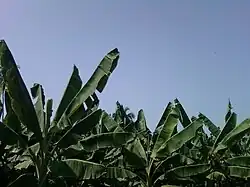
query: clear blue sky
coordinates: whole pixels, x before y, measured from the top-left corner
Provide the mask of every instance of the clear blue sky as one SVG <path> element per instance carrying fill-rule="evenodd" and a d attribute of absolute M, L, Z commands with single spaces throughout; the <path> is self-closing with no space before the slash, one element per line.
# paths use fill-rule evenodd
<path fill-rule="evenodd" d="M 86 81 L 105 54 L 113 48 L 117 47 L 121 54 L 118 68 L 112 75 L 107 87 L 101 95 L 101 106 L 109 112 L 113 112 L 117 99 L 136 113 L 140 108 L 144 108 L 149 126 L 152 130 L 158 121 L 167 103 L 176 97 L 180 100 L 190 115 L 196 115 L 199 111 L 204 113 L 220 126 L 222 124 L 226 110 L 228 99 L 230 97 L 235 110 L 239 115 L 240 120 L 250 116 L 250 27 L 250 0 L 235 1 L 231 0 L 188 1 L 172 0 L 153 1 L 141 0 L 134 1 L 96 0 L 76 0 L 72 1 L 64 0 L 44 0 L 38 1 L 30 0 L 20 1 L 0 0 L 0 37 L 6 40 L 17 62 L 21 67 L 21 72 L 25 81 L 30 88 L 35 81 L 43 84 L 48 97 L 52 97 L 57 105 L 67 83 L 74 63 L 79 67 L 82 78 Z"/>

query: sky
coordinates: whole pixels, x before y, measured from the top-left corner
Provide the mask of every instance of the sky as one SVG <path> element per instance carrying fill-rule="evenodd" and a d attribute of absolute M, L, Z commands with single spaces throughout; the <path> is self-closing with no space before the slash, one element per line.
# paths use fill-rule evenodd
<path fill-rule="evenodd" d="M 226 112 L 229 97 L 238 116 L 239 122 L 250 116 L 250 89 L 249 85 L 250 57 L 250 1 L 246 0 L 237 1 L 233 0 L 211 0 L 207 1 L 191 0 L 165 0 L 159 1 L 139 0 L 135 1 L 95 0 L 44 0 L 40 1 L 28 0 L 0 0 L 0 39 L 5 39 L 15 58 L 28 89 L 35 83 L 43 84 L 47 98 L 54 98 L 54 107 L 58 105 L 73 69 L 74 63 L 79 69 L 83 81 L 87 81 L 105 54 L 117 47 L 120 52 L 120 58 L 118 66 L 110 78 L 108 84 L 103 93 L 99 94 L 101 102 L 101 107 L 109 112 L 114 112 L 116 100 L 128 107 L 135 113 L 142 108 L 146 115 L 148 126 L 153 130 L 157 124 L 168 102 L 178 98 L 190 116 L 195 115 L 201 112 L 208 116 L 213 122 L 220 126 L 224 125 L 224 116 Z"/>

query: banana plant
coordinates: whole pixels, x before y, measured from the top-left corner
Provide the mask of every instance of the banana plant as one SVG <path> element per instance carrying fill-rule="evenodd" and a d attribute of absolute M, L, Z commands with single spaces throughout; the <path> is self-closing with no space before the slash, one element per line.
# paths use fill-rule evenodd
<path fill-rule="evenodd" d="M 124 167 L 134 173 L 136 177 L 134 181 L 130 179 L 131 183 L 131 186 L 142 186 L 149 187 L 161 185 L 162 183 L 166 182 L 163 177 L 166 174 L 171 171 L 172 168 L 180 165 L 181 164 L 180 160 L 181 156 L 178 152 L 181 148 L 195 136 L 198 129 L 202 127 L 202 122 L 198 119 L 187 125 L 182 131 L 175 133 L 176 127 L 180 121 L 180 112 L 178 108 L 174 103 L 170 102 L 166 108 L 152 136 L 148 132 L 148 130 L 143 110 L 140 110 L 135 124 L 136 129 L 134 133 L 137 133 L 136 139 L 122 148 L 122 158 Z M 143 145 L 144 138 L 141 137 L 148 137 L 147 142 L 147 146 Z M 115 122 L 111 117 L 110 121 Z M 141 134 L 143 136 L 138 136 Z M 172 180 L 168 178 L 170 181 Z"/>
<path fill-rule="evenodd" d="M 35 84 L 31 89 L 31 96 L 27 89 L 18 69 L 14 59 L 5 41 L 0 40 L 0 60 L 3 88 L 4 102 L 6 110 L 6 114 L 3 121 L 0 125 L 0 140 L 7 145 L 17 149 L 15 161 L 20 162 L 14 165 L 15 170 L 25 170 L 26 172 L 16 178 L 9 186 L 18 186 L 25 181 L 28 181 L 27 185 L 32 186 L 44 186 L 49 185 L 50 179 L 57 180 L 58 178 L 52 178 L 57 174 L 57 176 L 74 176 L 81 180 L 97 178 L 105 174 L 114 177 L 112 168 L 107 168 L 103 165 L 85 160 L 81 160 L 73 158 L 67 159 L 64 155 L 60 155 L 63 149 L 78 145 L 82 147 L 88 153 L 94 150 L 111 146 L 120 146 L 132 140 L 135 136 L 131 133 L 105 133 L 89 136 L 85 135 L 93 129 L 99 122 L 103 115 L 104 110 L 98 109 L 99 100 L 96 94 L 96 90 L 102 92 L 106 85 L 109 77 L 116 67 L 119 57 L 119 53 L 117 49 L 112 50 L 104 57 L 91 77 L 83 87 L 77 66 L 74 66 L 73 72 L 60 103 L 56 111 L 54 118 L 52 120 L 52 107 L 53 101 L 49 99 L 45 101 L 44 91 L 40 84 Z M 116 172 L 125 172 L 123 169 Z M 35 172 L 31 173 L 33 167 Z M 127 171 L 127 175 L 131 174 Z M 116 142 L 115 145 L 111 142 Z"/>
<path fill-rule="evenodd" d="M 246 164 L 243 168 L 241 164 L 235 164 L 243 161 L 242 160 L 246 159 L 249 157 L 235 156 L 235 152 L 239 149 L 238 145 L 238 141 L 246 135 L 250 130 L 250 119 L 246 119 L 241 123 L 237 125 L 237 116 L 232 110 L 232 106 L 229 100 L 228 109 L 225 118 L 225 127 L 221 130 L 208 119 L 204 114 L 200 113 L 198 117 L 208 128 L 211 133 L 210 137 L 207 136 L 204 131 L 197 135 L 195 139 L 203 137 L 201 144 L 197 147 L 197 141 L 193 148 L 188 150 L 189 153 L 193 151 L 194 152 L 199 153 L 200 157 L 198 164 L 193 155 L 189 154 L 188 157 L 191 159 L 195 160 L 193 163 L 186 166 L 181 166 L 172 170 L 174 173 L 183 180 L 186 179 L 195 178 L 201 181 L 211 180 L 216 182 L 231 181 L 233 177 L 245 178 L 250 175 L 247 174 L 249 170 L 246 165 L 247 162 L 243 162 Z M 185 172 L 191 168 L 193 168 L 193 172 Z M 211 136 L 213 139 L 211 142 Z"/>

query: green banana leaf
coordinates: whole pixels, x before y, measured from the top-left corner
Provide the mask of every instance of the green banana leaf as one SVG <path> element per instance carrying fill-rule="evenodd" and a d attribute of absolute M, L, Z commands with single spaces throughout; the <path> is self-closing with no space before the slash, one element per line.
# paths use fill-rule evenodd
<path fill-rule="evenodd" d="M 45 116 L 46 117 L 45 120 L 45 137 L 46 137 L 51 124 L 51 119 L 53 112 L 53 108 L 52 110 L 53 105 L 53 101 L 52 99 L 48 99 L 46 103 L 46 107 Z"/>
<path fill-rule="evenodd" d="M 125 147 L 123 151 L 124 156 L 126 161 L 131 167 L 140 168 L 144 168 L 146 167 L 148 163 L 148 159 L 147 158 L 146 153 L 141 143 L 139 138 L 136 138 L 135 141 L 134 141 L 126 146 Z"/>
<path fill-rule="evenodd" d="M 213 146 L 213 151 L 217 146 L 222 140 L 225 136 L 226 136 L 235 128 L 237 120 L 237 115 L 234 113 L 232 113 L 228 118 L 228 119 L 225 126 L 224 127 L 220 133 L 217 137 Z"/>
<path fill-rule="evenodd" d="M 158 135 L 151 154 L 151 158 L 155 158 L 161 147 L 163 145 L 169 140 L 174 130 L 178 123 L 179 115 L 177 110 L 175 109 L 177 108 L 172 108 L 170 104 L 169 104 L 165 110 L 161 119 L 159 123 L 160 123 L 159 127 L 162 126 L 162 127 Z"/>
<path fill-rule="evenodd" d="M 101 122 L 104 127 L 105 125 L 105 129 L 106 128 L 108 132 L 113 132 L 118 126 L 117 122 L 109 115 L 104 111 L 103 112 L 102 120 Z"/>
<path fill-rule="evenodd" d="M 181 123 L 184 128 L 188 126 L 191 122 L 184 108 L 181 104 L 177 98 L 174 100 L 174 102 L 180 113 L 180 119 L 179 119 Z"/>
<path fill-rule="evenodd" d="M 84 180 L 89 179 L 97 179 L 101 177 L 106 178 L 113 178 L 117 179 L 122 178 L 124 179 L 129 178 L 133 178 L 137 175 L 130 171 L 123 168 L 115 167 L 105 167 L 104 165 L 82 160 L 76 159 L 68 159 L 66 160 L 58 161 L 53 163 L 51 166 L 51 171 L 58 176 L 61 176 L 65 178 L 72 178 Z"/>
<path fill-rule="evenodd" d="M 169 174 L 173 173 L 179 177 L 183 177 L 182 178 L 195 176 L 206 172 L 210 170 L 211 166 L 210 164 L 196 164 L 194 165 L 182 166 L 174 168 L 168 171 L 167 174 Z"/>
<path fill-rule="evenodd" d="M 95 127 L 99 122 L 102 116 L 102 110 L 100 109 L 93 112 L 84 118 L 77 122 L 67 131 L 61 137 L 58 141 L 57 144 L 59 147 L 64 148 L 77 143 L 77 141 L 75 141 L 74 135 L 83 135 L 91 131 L 91 129 Z"/>
<path fill-rule="evenodd" d="M 1 73 L 3 76 L 6 89 L 10 97 L 11 103 L 12 108 L 21 123 L 34 133 L 38 141 L 42 140 L 42 135 L 38 119 L 31 98 L 23 80 L 20 74 L 14 59 L 7 45 L 4 41 L 0 41 L 0 57 Z"/>
<path fill-rule="evenodd" d="M 109 77 L 116 67 L 118 62 L 119 56 L 119 52 L 117 48 L 116 48 L 111 51 L 104 57 L 95 71 L 91 77 L 88 81 L 81 89 L 76 95 L 68 106 L 66 110 L 66 115 L 67 115 L 71 116 L 81 105 L 90 96 L 97 90 L 101 93 L 105 87 L 107 83 L 107 81 Z"/>
<path fill-rule="evenodd" d="M 218 145 L 214 150 L 214 153 L 216 153 L 221 150 L 229 148 L 238 140 L 242 138 L 246 133 L 250 132 L 250 119 L 247 119 L 242 122 L 242 123 L 238 125 L 223 138 Z"/>
<path fill-rule="evenodd" d="M 250 167 L 250 156 L 238 156 L 236 157 L 230 158 L 226 160 L 226 164 L 227 163 L 231 165 L 246 167 Z"/>
<path fill-rule="evenodd" d="M 55 113 L 54 119 L 53 120 L 54 122 L 58 122 L 61 117 L 68 106 L 69 104 L 76 95 L 80 90 L 82 86 L 82 81 L 80 77 L 78 68 L 74 65 L 72 74 L 67 85 L 64 93 L 61 100 L 59 105 Z"/>
<path fill-rule="evenodd" d="M 225 116 L 225 122 L 227 122 L 230 117 L 232 113 L 232 105 L 230 99 L 229 100 L 227 110 L 227 114 Z"/>
<path fill-rule="evenodd" d="M 81 140 L 81 143 L 85 151 L 91 152 L 95 151 L 99 149 L 110 147 L 119 147 L 133 141 L 135 139 L 135 135 L 134 133 L 120 132 L 116 133 L 112 132 L 110 133 L 105 133 L 94 135 L 91 136 L 85 139 Z"/>
<path fill-rule="evenodd" d="M 105 168 L 103 165 L 87 161 L 80 160 L 76 159 L 66 159 L 68 160 L 57 161 L 53 162 L 50 168 L 53 174 L 58 175 L 56 176 L 61 176 L 65 178 L 87 179 L 96 179 L 100 177 L 105 174 Z"/>
<path fill-rule="evenodd" d="M 203 120 L 204 125 L 208 127 L 209 131 L 211 132 L 213 136 L 218 137 L 218 135 L 219 135 L 221 131 L 220 130 L 217 126 L 212 123 L 213 122 L 209 120 L 204 114 L 200 113 L 199 113 L 198 117 Z"/>
<path fill-rule="evenodd" d="M 171 138 L 161 145 L 160 149 L 156 152 L 156 157 L 166 157 L 166 155 L 169 155 L 174 152 L 181 148 L 184 144 L 191 140 L 196 135 L 196 131 L 203 126 L 203 124 L 200 119 L 197 119 L 197 120 L 193 122 L 181 131 L 173 136 Z"/>
<path fill-rule="evenodd" d="M 39 84 L 34 84 L 32 88 L 31 89 L 31 94 L 34 100 L 36 100 L 35 107 L 36 112 L 38 119 L 40 127 L 40 128 L 43 134 L 45 131 L 45 111 L 44 113 L 45 98 L 44 91 L 41 85 Z"/>
<path fill-rule="evenodd" d="M 229 170 L 229 175 L 233 177 L 237 177 L 239 178 L 246 179 L 250 177 L 250 169 L 249 167 L 235 166 L 228 166 Z"/>
<path fill-rule="evenodd" d="M 217 171 L 215 171 L 211 173 L 205 178 L 207 178 L 214 181 L 222 181 L 226 180 L 226 176 L 222 173 Z"/>
<path fill-rule="evenodd" d="M 143 132 L 147 131 L 146 120 L 143 110 L 139 110 L 137 117 L 137 119 L 135 123 L 137 131 L 139 132 Z"/>

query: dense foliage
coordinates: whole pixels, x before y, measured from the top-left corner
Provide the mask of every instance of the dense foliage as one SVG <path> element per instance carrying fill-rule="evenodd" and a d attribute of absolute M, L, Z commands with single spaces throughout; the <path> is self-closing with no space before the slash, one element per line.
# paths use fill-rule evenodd
<path fill-rule="evenodd" d="M 0 44 L 1 92 L 0 114 L 1 118 L 0 131 L 0 176 L 1 186 L 17 187 L 22 185 L 34 187 L 56 186 L 60 187 L 89 186 L 126 186 L 130 187 L 187 186 L 248 186 L 248 179 L 250 175 L 250 151 L 249 146 L 250 118 L 237 124 L 237 116 L 232 110 L 231 102 L 229 103 L 224 126 L 221 130 L 203 114 L 189 118 L 180 102 L 176 99 L 168 104 L 153 133 L 147 126 L 143 110 L 140 110 L 136 116 L 132 113 L 128 113 L 128 109 L 117 101 L 115 113 L 110 114 L 99 108 L 99 102 L 97 91 L 101 93 L 105 87 L 110 76 L 116 67 L 119 59 L 119 51 L 115 49 L 109 52 L 102 60 L 88 81 L 83 85 L 78 70 L 75 66 L 60 103 L 53 114 L 53 100 L 45 98 L 44 91 L 42 85 L 35 83 L 29 92 L 19 72 L 18 68 L 10 51 L 5 42 L 1 40 Z M 177 129 L 178 124 L 182 126 L 182 130 Z M 204 130 L 205 126 L 209 133 Z"/>

